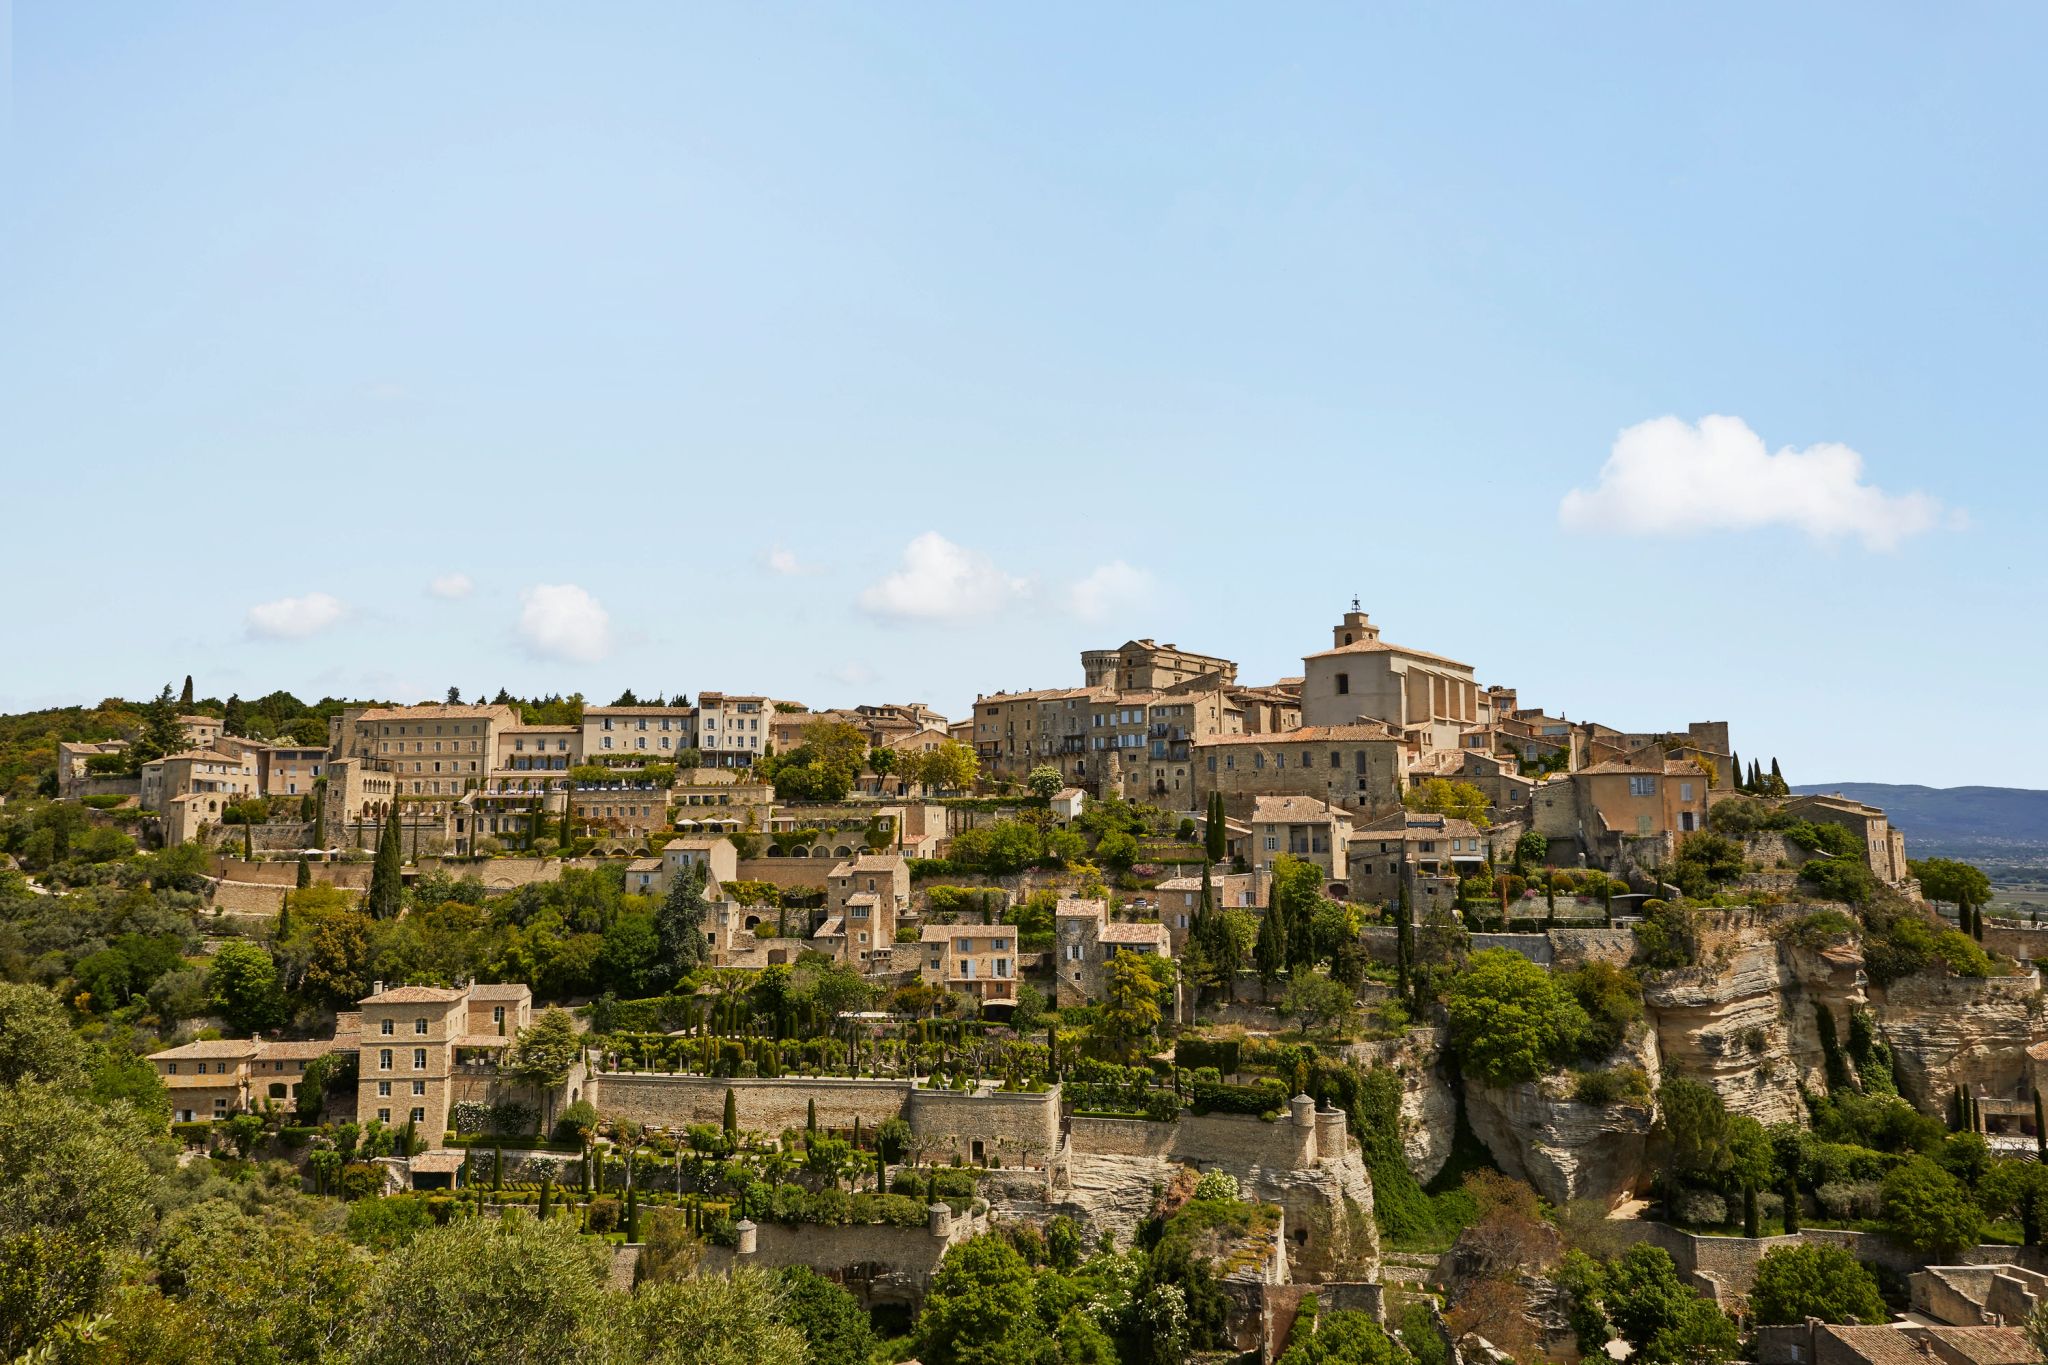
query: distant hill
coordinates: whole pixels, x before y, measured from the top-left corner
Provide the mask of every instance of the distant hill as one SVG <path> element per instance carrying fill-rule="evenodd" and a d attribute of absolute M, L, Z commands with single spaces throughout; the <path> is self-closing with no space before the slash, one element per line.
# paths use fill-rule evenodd
<path fill-rule="evenodd" d="M 1836 793 L 1885 809 L 1893 825 L 1905 833 L 1910 857 L 1951 856 L 1970 858 L 2027 858 L 2031 855 L 2048 855 L 2048 791 L 1984 786 L 1938 788 L 1916 785 L 1863 782 L 1846 782 L 1796 786 L 1793 790 L 1801 794 Z"/>

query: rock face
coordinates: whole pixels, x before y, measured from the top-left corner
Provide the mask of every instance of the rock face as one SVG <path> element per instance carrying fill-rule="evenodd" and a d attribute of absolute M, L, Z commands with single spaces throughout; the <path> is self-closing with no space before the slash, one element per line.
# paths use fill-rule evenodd
<path fill-rule="evenodd" d="M 1590 1106 L 1569 1099 L 1562 1077 L 1502 1087 L 1466 1080 L 1465 1097 L 1468 1123 L 1504 1172 L 1524 1179 L 1553 1204 L 1592 1199 L 1612 1208 L 1634 1193 L 1646 1177 L 1645 1156 L 1655 1110 L 1649 1105 Z M 1646 1030 L 1633 1046 L 1633 1054 L 1616 1062 L 1643 1067 L 1654 1087 L 1658 1073 L 1657 1035 Z"/>
<path fill-rule="evenodd" d="M 1883 1035 L 1893 1048 L 1898 1078 L 1905 1096 L 1924 1112 L 1943 1114 L 1957 1085 L 1970 1086 L 1989 1098 L 2030 1099 L 2028 1048 L 2037 1036 L 2041 985 L 2037 975 L 2030 972 L 2018 976 L 1982 978 L 1940 977 L 1922 973 L 1895 981 L 1876 994 L 1876 1010 Z"/>
<path fill-rule="evenodd" d="M 1418 1181 L 1427 1184 L 1446 1165 L 1455 1141 L 1457 1094 L 1450 1073 L 1442 1029 L 1421 1027 L 1410 1029 L 1400 1039 L 1350 1044 L 1341 1051 L 1343 1059 L 1357 1065 L 1392 1070 L 1401 1080 L 1400 1123 L 1405 1162 Z"/>
<path fill-rule="evenodd" d="M 996 1217 L 1039 1219 L 1062 1213 L 1080 1222 L 1089 1238 L 1105 1230 L 1124 1238 L 1150 1214 L 1156 1194 L 1185 1166 L 1227 1171 L 1238 1179 L 1243 1197 L 1278 1205 L 1285 1214 L 1285 1259 L 1295 1281 L 1371 1279 L 1378 1271 L 1379 1253 L 1371 1179 L 1357 1144 L 1342 1133 L 1342 1115 L 1315 1115 L 1305 1131 L 1292 1114 L 1273 1122 L 1246 1116 L 1187 1116 L 1172 1124 L 1075 1118 L 1065 1155 L 1043 1199 L 1004 1198 L 992 1202 Z"/>

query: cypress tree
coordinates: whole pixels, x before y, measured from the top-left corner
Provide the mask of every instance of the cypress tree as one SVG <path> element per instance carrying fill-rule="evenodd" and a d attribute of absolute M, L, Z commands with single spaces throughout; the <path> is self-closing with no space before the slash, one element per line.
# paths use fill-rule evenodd
<path fill-rule="evenodd" d="M 192 675 L 185 675 L 180 698 L 180 706 L 190 708 L 194 701 L 194 684 Z"/>
<path fill-rule="evenodd" d="M 1400 883 L 1396 912 L 1397 948 L 1397 991 L 1403 1002 L 1413 1006 L 1411 974 L 1413 947 L 1412 916 L 1407 882 L 1404 874 Z"/>
<path fill-rule="evenodd" d="M 538 1219 L 544 1223 L 552 1213 L 552 1194 L 553 1176 L 551 1168 L 543 1172 L 543 1180 L 538 1203 Z"/>
<path fill-rule="evenodd" d="M 1760 1209 L 1760 1203 L 1757 1190 L 1753 1184 L 1746 1184 L 1743 1190 L 1743 1204 L 1744 1234 L 1746 1238 L 1755 1239 L 1762 1237 Z"/>
<path fill-rule="evenodd" d="M 1279 900 L 1275 897 L 1270 899 L 1265 916 L 1261 920 L 1254 948 L 1254 961 L 1262 981 L 1268 988 L 1286 965 L 1286 930 L 1280 919 Z"/>
<path fill-rule="evenodd" d="M 2037 1090 L 2034 1094 L 2033 1099 L 2036 1128 L 2037 1154 L 2044 1159 L 2048 1159 L 2048 1113 L 2044 1113 L 2044 1101 L 2041 1092 Z"/>
<path fill-rule="evenodd" d="M 297 858 L 297 864 L 295 884 L 298 889 L 304 889 L 311 886 L 312 880 L 309 862 L 303 853 Z"/>
<path fill-rule="evenodd" d="M 815 1136 L 817 1132 L 817 1120 L 815 1099 L 811 1098 L 807 1103 L 806 1136 Z"/>
<path fill-rule="evenodd" d="M 562 845 L 565 855 L 573 840 L 573 790 L 565 799 L 565 806 L 560 822 L 558 842 Z"/>
<path fill-rule="evenodd" d="M 1796 1180 L 1788 1175 L 1783 1184 L 1783 1210 L 1784 1232 L 1789 1235 L 1799 1232 L 1799 1193 Z"/>
<path fill-rule="evenodd" d="M 629 1176 L 626 1197 L 626 1224 L 625 1241 L 636 1244 L 640 1242 L 640 1227 L 637 1188 L 630 1179 L 630 1158 L 629 1161 Z"/>
<path fill-rule="evenodd" d="M 244 831 L 244 842 L 243 859 L 245 863 L 253 863 L 253 821 L 251 815 L 245 810 L 243 819 Z"/>
<path fill-rule="evenodd" d="M 1782 775 L 1778 759 L 1774 756 L 1771 762 L 1770 777 L 1773 795 L 1783 796 L 1789 794 L 1789 788 Z"/>
<path fill-rule="evenodd" d="M 1738 753 L 1731 752 L 1730 769 L 1734 786 L 1739 791 L 1748 791 L 1746 775 Z"/>
<path fill-rule="evenodd" d="M 722 1125 L 725 1138 L 730 1143 L 735 1139 L 737 1130 L 737 1119 L 736 1096 L 734 1090 L 729 1087 L 725 1094 Z"/>
<path fill-rule="evenodd" d="M 366 906 L 374 919 L 391 919 L 397 916 L 401 907 L 402 885 L 402 850 L 397 802 L 391 804 L 378 844 Z"/>
<path fill-rule="evenodd" d="M 314 847 L 324 851 L 327 845 L 327 836 L 324 803 L 325 779 L 315 783 L 312 843 Z"/>
<path fill-rule="evenodd" d="M 1207 811 L 1204 841 L 1205 857 L 1210 864 L 1221 862 L 1227 854 L 1227 830 L 1225 820 L 1223 796 L 1219 790 L 1211 793 Z"/>
<path fill-rule="evenodd" d="M 503 1174 L 504 1160 L 502 1146 L 494 1148 L 492 1176 L 492 1188 L 497 1191 L 502 1191 L 503 1185 Z"/>

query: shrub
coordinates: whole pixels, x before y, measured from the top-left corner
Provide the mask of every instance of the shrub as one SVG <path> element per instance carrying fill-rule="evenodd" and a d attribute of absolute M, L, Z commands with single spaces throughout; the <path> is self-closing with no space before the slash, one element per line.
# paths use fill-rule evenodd
<path fill-rule="evenodd" d="M 1586 1013 L 1555 976 L 1509 949 L 1487 949 L 1473 954 L 1445 991 L 1444 1005 L 1449 1017 L 1451 1041 L 1468 1074 L 1488 1083 L 1506 1084 L 1533 1079 L 1559 1065 L 1579 1048 L 1589 1027 Z"/>
<path fill-rule="evenodd" d="M 621 1214 L 621 1203 L 611 1196 L 600 1196 L 591 1200 L 587 1207 L 587 1226 L 592 1233 L 609 1233 L 619 1229 Z"/>
<path fill-rule="evenodd" d="M 1873 1219 L 1879 1215 L 1881 1204 L 1881 1184 L 1874 1180 L 1832 1181 L 1819 1185 L 1815 1191 L 1815 1197 L 1822 1210 L 1829 1218 L 1841 1221 L 1863 1221 Z"/>
<path fill-rule="evenodd" d="M 1572 1099 L 1578 1103 L 1601 1107 L 1619 1104 L 1647 1105 L 1652 1097 L 1648 1075 L 1639 1067 L 1623 1066 L 1576 1073 L 1572 1089 Z"/>
<path fill-rule="evenodd" d="M 1751 1314 L 1757 1324 L 1798 1325 L 1812 1317 L 1830 1323 L 1884 1323 L 1890 1316 L 1874 1276 L 1844 1248 L 1830 1245 L 1776 1246 L 1759 1260 L 1748 1303 Z"/>
<path fill-rule="evenodd" d="M 1194 1198 L 1201 1200 L 1235 1201 L 1239 1199 L 1239 1184 L 1234 1176 L 1220 1169 L 1212 1169 L 1202 1173 L 1195 1185 Z"/>
<path fill-rule="evenodd" d="M 1196 1082 L 1192 1087 L 1192 1107 L 1196 1113 L 1228 1113 L 1258 1115 L 1277 1112 L 1285 1107 L 1288 1098 L 1285 1087 L 1277 1081 L 1262 1081 L 1248 1086 L 1209 1082 Z"/>
<path fill-rule="evenodd" d="M 1673 1201 L 1674 1212 L 1680 1223 L 1698 1226 L 1721 1226 L 1729 1220 L 1727 1202 L 1718 1194 L 1704 1190 L 1689 1188 L 1679 1192 Z"/>

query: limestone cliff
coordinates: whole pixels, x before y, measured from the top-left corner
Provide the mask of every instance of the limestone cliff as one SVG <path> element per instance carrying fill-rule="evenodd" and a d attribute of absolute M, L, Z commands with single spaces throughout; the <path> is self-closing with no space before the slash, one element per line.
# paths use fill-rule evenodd
<path fill-rule="evenodd" d="M 1467 1122 L 1504 1172 L 1526 1180 L 1548 1201 L 1559 1204 L 1574 1200 L 1592 1200 L 1613 1207 L 1634 1193 L 1645 1182 L 1647 1145 L 1655 1110 L 1648 1104 L 1585 1105 L 1569 1099 L 1569 1077 L 1559 1076 L 1508 1086 L 1491 1086 L 1468 1078 L 1465 1089 Z M 1657 1034 L 1645 1029 L 1615 1062 L 1642 1068 L 1655 1084 L 1658 1073 Z"/>
<path fill-rule="evenodd" d="M 1449 1160 L 1455 1137 L 1457 1101 L 1442 1030 L 1416 1026 L 1397 1039 L 1360 1042 L 1346 1046 L 1339 1055 L 1354 1065 L 1392 1070 L 1401 1080 L 1402 1091 L 1399 1114 L 1405 1163 L 1418 1181 L 1427 1184 Z"/>
<path fill-rule="evenodd" d="M 2040 1035 L 2040 978 L 2030 972 L 2010 977 L 1970 978 L 1919 974 L 1903 978 L 1873 993 L 1880 1029 L 1894 1051 L 1897 1078 L 1906 1097 L 1925 1112 L 1942 1114 L 1958 1084 L 1973 1087 L 1984 1096 L 2006 1099 L 2030 1098 L 2028 1048 Z"/>
<path fill-rule="evenodd" d="M 1380 1263 L 1371 1178 L 1356 1143 L 1327 1126 L 1321 1151 L 1286 1117 L 1274 1123 L 1245 1116 L 1185 1116 L 1175 1124 L 1075 1118 L 1067 1148 L 1042 1199 L 1009 1197 L 991 1201 L 997 1217 L 1039 1219 L 1060 1213 L 1075 1218 L 1091 1238 L 1106 1230 L 1123 1239 L 1150 1214 L 1156 1195 L 1186 1166 L 1227 1171 L 1238 1179 L 1243 1197 L 1280 1206 L 1285 1215 L 1287 1265 L 1296 1281 L 1372 1279 Z"/>

